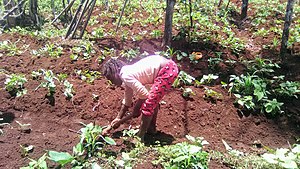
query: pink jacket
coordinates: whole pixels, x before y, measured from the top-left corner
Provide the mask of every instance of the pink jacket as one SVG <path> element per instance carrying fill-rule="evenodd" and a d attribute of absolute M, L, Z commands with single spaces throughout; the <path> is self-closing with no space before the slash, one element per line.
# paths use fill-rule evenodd
<path fill-rule="evenodd" d="M 120 72 L 120 76 L 122 80 L 125 85 L 125 93 L 123 103 L 127 106 L 131 106 L 132 102 L 133 93 L 135 92 L 136 93 L 138 98 L 141 99 L 146 99 L 148 95 L 148 91 L 145 86 L 147 84 L 153 84 L 154 80 L 157 76 L 161 68 L 165 66 L 170 60 L 163 57 L 159 55 L 151 55 L 146 57 L 131 65 L 127 65 L 123 66 Z"/>

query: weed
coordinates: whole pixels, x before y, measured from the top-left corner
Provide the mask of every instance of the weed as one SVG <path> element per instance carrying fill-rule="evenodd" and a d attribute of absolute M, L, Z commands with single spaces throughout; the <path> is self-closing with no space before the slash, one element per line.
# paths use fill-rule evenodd
<path fill-rule="evenodd" d="M 25 75 L 21 74 L 10 74 L 12 75 L 7 75 L 7 77 L 4 83 L 5 83 L 5 89 L 13 96 L 19 97 L 27 93 L 27 91 L 24 87 L 24 85 L 27 81 Z"/>

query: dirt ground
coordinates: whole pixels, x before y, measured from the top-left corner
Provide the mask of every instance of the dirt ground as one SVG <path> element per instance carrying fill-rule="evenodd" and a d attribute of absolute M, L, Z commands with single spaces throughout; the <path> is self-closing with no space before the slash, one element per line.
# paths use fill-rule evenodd
<path fill-rule="evenodd" d="M 8 57 L 5 53 L 0 56 L 0 70 L 5 72 L 0 72 L 0 110 L 3 114 L 4 121 L 9 124 L 2 127 L 4 133 L 0 138 L 0 168 L 11 169 L 28 165 L 29 159 L 22 157 L 20 145 L 33 145 L 34 149 L 27 157 L 35 159 L 44 154 L 46 150 L 65 151 L 71 153 L 74 145 L 79 142 L 79 135 L 75 132 L 83 127 L 80 122 L 86 123 L 94 122 L 99 125 L 104 126 L 114 119 L 120 108 L 124 90 L 120 88 L 114 88 L 109 85 L 104 77 L 98 78 L 91 84 L 83 81 L 75 74 L 74 69 L 101 71 L 101 64 L 98 64 L 97 59 L 100 54 L 100 50 L 106 47 L 114 48 L 118 51 L 125 48 L 140 48 L 141 53 L 145 51 L 151 54 L 157 51 L 161 51 L 161 39 L 143 39 L 135 42 L 128 40 L 124 42 L 117 39 L 99 39 L 95 40 L 96 53 L 88 60 L 71 61 L 70 56 L 72 43 L 67 40 L 52 40 L 63 44 L 64 52 L 60 58 L 40 57 L 33 57 L 29 50 L 42 48 L 47 42 L 38 40 L 29 36 L 1 34 L 0 39 L 14 41 L 20 39 L 20 45 L 26 44 L 31 47 L 18 57 Z M 190 99 L 182 98 L 182 91 L 175 89 L 163 98 L 163 103 L 160 108 L 157 120 L 157 128 L 160 132 L 153 138 L 149 138 L 149 142 L 157 140 L 169 144 L 183 141 L 186 134 L 203 137 L 210 143 L 206 148 L 210 150 L 226 151 L 222 139 L 235 149 L 245 152 L 262 153 L 264 149 L 255 147 L 254 144 L 258 142 L 270 148 L 287 147 L 300 137 L 299 121 L 283 117 L 269 119 L 261 115 L 242 116 L 234 105 L 234 98 L 229 96 L 227 92 L 220 84 L 215 85 L 208 87 L 223 94 L 224 98 L 215 102 L 204 99 L 204 88 L 189 87 L 197 94 Z M 40 83 L 30 77 L 31 72 L 41 68 L 52 70 L 55 74 L 62 73 L 68 74 L 67 80 L 73 84 L 76 93 L 73 99 L 67 100 L 63 94 L 62 85 L 58 85 L 54 98 L 54 102 L 50 102 L 45 96 L 48 92 L 43 88 L 35 89 Z M 188 60 L 176 61 L 181 65 L 181 69 L 197 78 L 205 74 L 212 73 L 208 71 L 207 59 L 211 56 L 209 51 L 222 50 L 217 46 L 213 44 L 206 46 L 199 44 L 191 46 L 184 42 L 173 42 L 174 48 L 186 51 L 198 51 L 204 54 L 199 64 L 191 64 Z M 9 93 L 3 88 L 6 77 L 3 73 L 22 73 L 27 75 L 28 83 L 24 86 L 28 91 L 27 95 L 17 98 L 11 97 Z M 263 42 L 259 39 L 253 39 L 253 45 L 249 46 L 243 56 L 250 59 L 259 54 L 270 57 L 273 53 L 260 50 L 259 46 Z M 299 71 L 300 57 L 290 56 L 292 61 L 283 71 L 292 79 L 299 80 Z M 224 79 L 233 73 L 240 74 L 244 68 L 240 65 L 230 68 L 226 65 L 220 64 L 218 72 Z M 297 99 L 288 101 L 285 105 L 288 111 L 300 113 L 300 103 Z M 116 132 L 126 128 L 139 126 L 140 117 L 121 126 Z M 223 51 L 222 59 L 231 59 L 238 60 L 237 56 L 228 51 Z M 212 161 L 209 168 L 223 168 L 226 166 Z M 21 130 L 18 122 L 22 124 L 30 124 L 30 130 Z M 245 29 L 241 29 L 237 32 L 245 38 L 249 37 Z M 93 94 L 99 95 L 98 101 L 93 99 Z M 133 27 L 131 31 L 136 32 L 141 31 Z M 143 167 L 155 168 L 149 164 Z"/>

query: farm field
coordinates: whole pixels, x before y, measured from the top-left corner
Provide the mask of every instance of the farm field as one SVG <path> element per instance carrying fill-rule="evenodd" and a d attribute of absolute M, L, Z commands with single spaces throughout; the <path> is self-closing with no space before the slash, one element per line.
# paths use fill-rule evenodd
<path fill-rule="evenodd" d="M 189 13 L 183 2 L 176 2 L 173 19 L 173 38 L 171 47 L 162 48 L 165 10 L 166 6 L 165 1 L 150 0 L 146 2 L 131 1 L 125 9 L 118 32 L 115 32 L 123 2 L 109 1 L 109 8 L 97 1 L 83 39 L 64 39 L 68 27 L 57 20 L 57 28 L 50 23 L 54 17 L 47 13 L 52 10 L 47 5 L 48 1 L 41 3 L 40 11 L 44 20 L 40 30 L 16 27 L 9 30 L 2 30 L 0 34 L 0 114 L 1 120 L 0 150 L 0 168 L 11 169 L 29 166 L 30 159 L 37 160 L 49 151 L 66 152 L 74 156 L 72 164 L 68 163 L 63 167 L 49 158 L 45 159 L 49 168 L 98 168 L 163 168 L 174 165 L 180 168 L 194 168 L 186 164 L 182 165 L 167 160 L 169 149 L 162 149 L 165 153 L 158 150 L 163 147 L 188 142 L 187 135 L 197 138 L 203 137 L 202 143 L 208 142 L 198 151 L 203 153 L 199 162 L 203 168 L 217 169 L 226 168 L 285 168 L 280 164 L 270 164 L 262 159 L 262 155 L 278 148 L 291 148 L 300 142 L 300 102 L 299 98 L 300 88 L 300 7 L 297 1 L 294 6 L 294 12 L 285 64 L 281 64 L 279 53 L 286 6 L 286 1 L 275 0 L 268 3 L 258 0 L 249 2 L 248 18 L 240 22 L 241 1 L 231 1 L 227 7 L 227 0 L 219 7 L 214 1 L 203 1 L 193 4 L 194 28 L 189 28 Z M 127 63 L 133 63 L 149 54 L 157 53 L 173 59 L 178 65 L 182 73 L 172 92 L 168 93 L 161 102 L 157 120 L 158 134 L 146 136 L 144 145 L 132 137 L 133 133 L 140 123 L 140 117 L 127 122 L 112 132 L 109 138 L 113 139 L 116 145 L 100 145 L 83 159 L 75 157 L 74 148 L 80 141 L 83 124 L 92 124 L 103 127 L 107 126 L 116 116 L 121 107 L 124 89 L 115 87 L 101 75 L 102 64 L 112 57 L 119 57 Z M 9 91 L 8 79 L 12 80 L 13 75 L 23 76 L 21 87 Z M 296 167 L 300 165 L 300 151 L 295 161 Z M 62 10 L 58 4 L 57 11 Z"/>

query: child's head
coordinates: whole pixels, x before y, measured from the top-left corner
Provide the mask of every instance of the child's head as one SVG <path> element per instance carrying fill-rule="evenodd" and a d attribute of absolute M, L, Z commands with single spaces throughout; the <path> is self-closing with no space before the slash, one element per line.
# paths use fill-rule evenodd
<path fill-rule="evenodd" d="M 122 83 L 122 81 L 119 74 L 121 69 L 125 64 L 124 62 L 116 58 L 110 58 L 105 64 L 104 62 L 102 73 L 103 71 L 103 75 L 114 84 L 118 86 L 120 86 Z"/>

